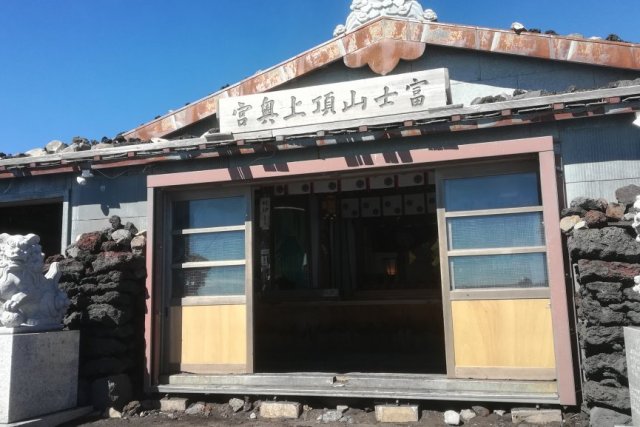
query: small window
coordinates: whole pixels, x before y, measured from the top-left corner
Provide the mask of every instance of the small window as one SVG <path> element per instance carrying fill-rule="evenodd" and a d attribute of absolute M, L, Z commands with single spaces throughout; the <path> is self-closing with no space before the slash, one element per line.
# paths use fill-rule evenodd
<path fill-rule="evenodd" d="M 172 240 L 172 293 L 174 298 L 245 295 L 245 234 L 246 202 L 244 197 L 228 197 L 211 199 L 179 201 L 173 203 Z"/>
<path fill-rule="evenodd" d="M 492 255 L 449 257 L 452 289 L 499 288 L 532 288 L 547 287 L 548 283 L 545 253 L 531 253 L 526 254 Z"/>
<path fill-rule="evenodd" d="M 454 250 L 473 249 L 506 248 L 536 246 L 544 246 L 545 242 L 542 212 L 531 212 L 529 213 L 494 215 L 448 218 L 447 222 L 449 245 L 449 249 Z"/>
<path fill-rule="evenodd" d="M 196 229 L 216 227 L 235 226 L 245 225 L 245 201 L 244 197 L 231 197 L 223 198 L 182 201 L 174 202 L 173 221 L 173 230 L 186 229 Z"/>
<path fill-rule="evenodd" d="M 538 183 L 538 174 L 534 172 L 523 173 L 455 179 L 445 181 L 445 205 L 448 212 L 468 211 L 513 208 L 531 206 L 538 206 L 542 203 Z"/>
<path fill-rule="evenodd" d="M 222 266 L 213 268 L 192 268 L 178 269 L 174 271 L 174 295 L 180 295 L 181 297 L 218 296 L 245 295 L 245 266 Z"/>
<path fill-rule="evenodd" d="M 448 179 L 444 181 L 444 201 L 450 283 L 452 290 L 503 288 L 539 288 L 548 287 L 544 225 L 538 177 L 536 172 L 528 172 L 476 177 Z"/>
<path fill-rule="evenodd" d="M 207 261 L 226 261 L 244 259 L 245 247 L 245 240 L 244 231 L 224 231 L 220 232 L 214 232 L 174 236 L 173 247 L 173 263 L 187 263 Z"/>

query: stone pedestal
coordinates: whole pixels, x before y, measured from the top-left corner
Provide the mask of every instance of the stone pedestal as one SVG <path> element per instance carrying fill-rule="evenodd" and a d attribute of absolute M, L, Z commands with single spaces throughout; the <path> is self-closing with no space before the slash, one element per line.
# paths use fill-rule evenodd
<path fill-rule="evenodd" d="M 79 351 L 79 331 L 64 331 L 16 334 L 6 329 L 0 332 L 0 425 L 24 421 L 50 414 L 76 408 L 77 402 Z"/>
<path fill-rule="evenodd" d="M 640 328 L 632 328 L 628 327 L 624 329 L 628 377 L 633 423 L 634 426 L 640 426 Z"/>

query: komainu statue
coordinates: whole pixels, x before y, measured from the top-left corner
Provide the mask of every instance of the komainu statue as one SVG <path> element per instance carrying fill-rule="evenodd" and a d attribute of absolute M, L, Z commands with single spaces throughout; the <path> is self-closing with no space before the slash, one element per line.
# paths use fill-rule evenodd
<path fill-rule="evenodd" d="M 17 235 L 0 234 L 0 325 L 8 328 L 27 327 L 33 327 L 39 330 L 60 329 L 62 324 L 62 320 L 69 305 L 69 300 L 66 294 L 58 288 L 58 281 L 61 274 L 58 269 L 58 264 L 53 262 L 45 276 L 42 272 L 44 264 L 44 257 L 38 236 L 31 234 L 25 236 Z"/>

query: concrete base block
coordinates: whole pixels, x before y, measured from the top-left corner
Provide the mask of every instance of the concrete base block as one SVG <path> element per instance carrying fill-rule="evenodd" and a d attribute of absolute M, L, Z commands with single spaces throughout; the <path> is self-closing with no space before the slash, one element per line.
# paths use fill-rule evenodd
<path fill-rule="evenodd" d="M 24 426 L 35 427 L 46 427 L 57 426 L 61 424 L 67 423 L 91 414 L 94 407 L 88 406 L 86 407 L 76 408 L 47 415 L 24 421 L 8 424 L 0 424 L 0 427 L 20 427 Z"/>
<path fill-rule="evenodd" d="M 190 401 L 186 398 L 180 398 L 176 397 L 170 398 L 166 397 L 160 400 L 160 412 L 184 412 L 188 407 Z"/>
<path fill-rule="evenodd" d="M 260 406 L 260 415 L 262 418 L 279 419 L 296 419 L 300 417 L 302 408 L 300 403 L 294 402 L 262 402 Z"/>
<path fill-rule="evenodd" d="M 511 410 L 512 417 L 512 421 L 514 424 L 525 423 L 538 425 L 542 425 L 554 422 L 562 423 L 562 412 L 558 409 L 544 409 L 538 410 L 534 408 L 515 408 Z"/>
<path fill-rule="evenodd" d="M 640 367 L 638 362 L 640 359 L 640 328 L 636 327 L 624 327 L 625 344 L 625 348 L 627 363 L 629 391 L 631 398 L 631 410 L 633 425 L 640 426 L 640 401 L 637 396 L 640 396 Z"/>
<path fill-rule="evenodd" d="M 589 427 L 608 427 L 629 425 L 633 425 L 631 416 L 608 409 L 599 407 L 595 407 L 590 410 Z"/>
<path fill-rule="evenodd" d="M 79 351 L 79 331 L 60 331 L 52 332 L 21 334 L 0 334 L 0 423 L 10 424 L 68 410 L 76 407 L 77 401 Z"/>
<path fill-rule="evenodd" d="M 419 422 L 419 408 L 417 405 L 405 406 L 381 405 L 375 405 L 375 413 L 377 421 L 383 423 L 398 423 Z"/>

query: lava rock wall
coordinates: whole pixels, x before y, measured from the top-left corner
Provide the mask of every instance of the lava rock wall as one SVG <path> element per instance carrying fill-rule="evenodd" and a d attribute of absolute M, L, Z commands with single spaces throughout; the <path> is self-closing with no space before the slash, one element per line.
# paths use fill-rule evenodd
<path fill-rule="evenodd" d="M 640 326 L 640 293 L 633 290 L 635 276 L 640 275 L 640 244 L 636 240 L 636 234 L 630 224 L 636 212 L 633 207 L 634 197 L 622 196 L 635 190 L 626 188 L 618 190 L 618 203 L 582 198 L 574 200 L 569 208 L 563 211 L 562 227 L 567 236 L 568 251 L 579 281 L 579 290 L 576 295 L 578 319 L 578 330 L 582 356 L 583 399 L 593 418 L 605 412 L 618 423 L 629 419 L 630 405 L 623 327 L 628 326 Z M 633 186 L 636 191 L 640 195 L 640 187 Z"/>
<path fill-rule="evenodd" d="M 72 303 L 63 322 L 68 329 L 81 331 L 79 404 L 91 404 L 100 409 L 122 406 L 130 401 L 133 395 L 141 392 L 144 370 L 144 343 L 145 285 L 146 271 L 144 258 L 146 242 L 145 233 L 139 233 L 132 224 L 121 225 L 119 217 L 112 217 L 110 227 L 105 230 L 81 235 L 76 242 L 66 250 L 66 257 L 52 257 L 49 262 L 58 261 L 62 272 L 60 288 L 67 293 Z"/>

